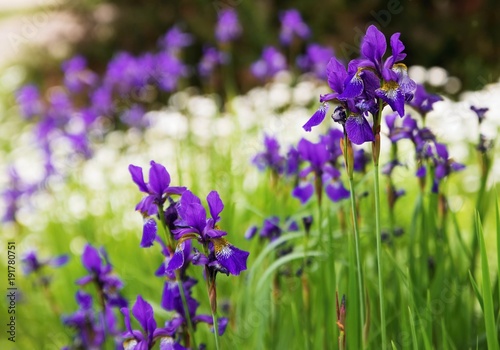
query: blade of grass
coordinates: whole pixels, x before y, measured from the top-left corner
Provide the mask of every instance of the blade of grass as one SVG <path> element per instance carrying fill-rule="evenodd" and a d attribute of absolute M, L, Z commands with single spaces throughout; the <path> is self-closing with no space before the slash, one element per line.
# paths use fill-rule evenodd
<path fill-rule="evenodd" d="M 478 213 L 476 211 L 475 221 L 477 236 L 479 245 L 482 277 L 483 296 L 484 308 L 484 317 L 487 339 L 488 349 L 493 350 L 499 350 L 499 346 L 495 321 L 493 299 L 490 281 L 489 268 L 488 260 L 485 245 L 481 221 Z"/>
<path fill-rule="evenodd" d="M 469 270 L 469 278 L 475 294 L 481 307 L 481 309 L 484 313 L 484 306 L 483 297 L 480 292 L 477 284 L 473 277 L 471 272 Z"/>

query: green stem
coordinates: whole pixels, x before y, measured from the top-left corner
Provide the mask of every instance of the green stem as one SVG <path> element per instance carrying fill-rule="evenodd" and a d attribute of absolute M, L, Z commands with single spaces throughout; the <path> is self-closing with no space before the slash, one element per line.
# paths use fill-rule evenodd
<path fill-rule="evenodd" d="M 379 295 L 380 309 L 381 325 L 382 349 L 386 349 L 386 324 L 385 317 L 384 296 L 384 292 L 382 275 L 381 252 L 381 226 L 380 219 L 381 215 L 380 210 L 380 204 L 379 181 L 379 168 L 378 164 L 375 164 L 374 172 L 374 178 L 375 182 L 374 186 L 375 198 L 375 227 L 377 255 L 378 283 Z"/>
<path fill-rule="evenodd" d="M 355 243 L 356 262 L 358 285 L 359 302 L 360 308 L 360 313 L 361 329 L 365 328 L 365 304 L 364 295 L 363 291 L 364 291 L 362 276 L 361 263 L 359 241 L 359 235 L 357 219 L 355 200 L 355 191 L 352 177 L 349 177 L 350 197 L 351 210 L 353 226 Z"/>
<path fill-rule="evenodd" d="M 378 113 L 374 117 L 373 129 L 375 140 L 373 144 L 374 177 L 375 208 L 375 232 L 376 238 L 377 258 L 378 280 L 381 326 L 381 333 L 382 349 L 386 349 L 387 345 L 387 336 L 385 316 L 384 297 L 381 257 L 381 224 L 380 197 L 379 174 L 380 137 L 380 127 L 382 111 L 384 106 L 383 101 L 379 98 L 378 109 Z"/>
<path fill-rule="evenodd" d="M 184 287 L 182 281 L 179 270 L 175 270 L 175 275 L 177 284 L 179 289 L 184 311 L 188 327 L 189 338 L 193 345 L 196 350 L 198 348 L 196 342 L 194 335 L 195 334 L 193 325 L 189 311 L 188 305 L 184 291 Z M 162 226 L 167 246 L 169 253 L 174 252 L 174 245 L 173 240 L 166 223 L 165 218 L 163 214 L 163 206 L 159 204 L 157 205 L 159 216 L 158 214 Z M 185 344 L 188 346 L 191 344 Z"/>

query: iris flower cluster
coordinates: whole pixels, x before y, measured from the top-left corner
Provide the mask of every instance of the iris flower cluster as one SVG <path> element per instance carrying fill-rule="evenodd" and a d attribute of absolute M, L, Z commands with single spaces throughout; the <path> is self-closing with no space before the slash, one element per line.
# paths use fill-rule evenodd
<path fill-rule="evenodd" d="M 249 253 L 236 248 L 226 239 L 227 233 L 218 226 L 225 205 L 216 191 L 210 192 L 207 197 L 208 212 L 199 198 L 185 187 L 170 186 L 170 175 L 164 166 L 151 160 L 149 174 L 149 182 L 145 183 L 142 168 L 130 164 L 129 169 L 133 181 L 146 196 L 136 205 L 136 210 L 140 212 L 144 219 L 141 247 L 151 247 L 155 242 L 160 245 L 164 260 L 155 274 L 166 279 L 161 302 L 162 307 L 169 311 L 176 311 L 176 316 L 162 329 L 157 329 L 154 320 L 147 322 L 144 313 L 153 315 L 149 305 L 139 296 L 134 306 L 133 313 L 142 326 L 144 332 L 133 331 L 129 325 L 125 343 L 128 349 L 140 349 L 143 343 L 144 349 L 150 349 L 159 338 L 162 350 L 165 343 L 176 347 L 165 347 L 165 349 L 182 349 L 181 342 L 188 346 L 190 342 L 188 332 L 198 323 L 203 322 L 213 326 L 214 319 L 217 311 L 216 290 L 216 273 L 238 275 L 245 270 Z M 213 317 L 209 315 L 200 315 L 196 313 L 199 303 L 192 295 L 191 289 L 198 281 L 187 275 L 188 269 L 190 265 L 203 266 Z M 218 335 L 223 333 L 227 324 L 227 318 L 218 318 L 217 323 Z M 158 234 L 158 221 L 165 231 L 165 241 Z M 130 323 L 127 309 L 122 309 L 126 319 L 126 325 Z M 192 242 L 199 242 L 198 249 Z"/>

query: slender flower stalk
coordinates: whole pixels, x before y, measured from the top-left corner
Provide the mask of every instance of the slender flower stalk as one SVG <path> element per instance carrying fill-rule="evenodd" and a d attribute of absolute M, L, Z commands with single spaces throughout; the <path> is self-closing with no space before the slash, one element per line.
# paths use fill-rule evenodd
<path fill-rule="evenodd" d="M 384 291 L 382 275 L 381 248 L 381 226 L 380 197 L 379 174 L 380 135 L 380 124 L 383 107 L 383 103 L 382 99 L 379 99 L 379 104 L 378 112 L 374 120 L 373 129 L 375 137 L 375 140 L 372 145 L 374 168 L 374 181 L 375 203 L 375 229 L 376 241 L 377 259 L 378 281 L 380 310 L 381 324 L 381 332 L 382 350 L 386 347 L 387 342 L 384 300 Z"/>
<path fill-rule="evenodd" d="M 365 327 L 365 314 L 363 278 L 362 276 L 361 261 L 359 239 L 359 235 L 357 215 L 355 190 L 353 182 L 353 172 L 354 160 L 352 144 L 347 135 L 346 131 L 344 129 L 344 136 L 342 146 L 346 170 L 348 178 L 350 194 L 351 214 L 353 226 L 355 245 L 358 286 L 359 306 L 361 327 Z"/>

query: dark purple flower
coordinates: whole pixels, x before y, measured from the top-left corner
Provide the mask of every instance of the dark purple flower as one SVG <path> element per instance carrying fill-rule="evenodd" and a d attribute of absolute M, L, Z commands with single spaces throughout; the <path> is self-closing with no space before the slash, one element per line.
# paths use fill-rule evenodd
<path fill-rule="evenodd" d="M 474 106 L 471 106 L 470 109 L 476 113 L 478 120 L 479 124 L 481 124 L 485 117 L 486 112 L 490 109 L 488 108 L 478 108 Z"/>
<path fill-rule="evenodd" d="M 122 335 L 125 339 L 123 346 L 125 350 L 147 350 L 152 349 L 156 342 L 160 340 L 160 349 L 163 350 L 171 349 L 180 350 L 185 348 L 175 342 L 174 337 L 177 329 L 172 327 L 158 328 L 154 317 L 154 313 L 150 304 L 143 299 L 141 295 L 138 295 L 135 303 L 131 310 L 134 317 L 139 323 L 143 331 L 132 329 L 129 310 L 128 308 L 122 308 L 121 311 L 124 316 L 124 321 L 127 331 Z"/>
<path fill-rule="evenodd" d="M 423 115 L 424 115 L 433 109 L 434 103 L 443 100 L 440 96 L 435 94 L 431 94 L 426 91 L 423 85 L 417 84 L 415 92 L 414 97 L 410 102 L 410 105 L 419 111 Z"/>
<path fill-rule="evenodd" d="M 286 60 L 282 53 L 275 48 L 270 46 L 266 46 L 263 51 L 261 59 L 260 59 L 252 64 L 250 69 L 253 75 L 259 79 L 263 80 L 272 78 L 280 71 L 285 70 L 287 67 Z"/>
<path fill-rule="evenodd" d="M 178 26 L 173 26 L 159 41 L 159 46 L 166 50 L 175 54 L 181 49 L 188 46 L 192 44 L 193 40 L 193 35 L 183 32 Z"/>
<path fill-rule="evenodd" d="M 334 202 L 338 202 L 342 200 L 350 197 L 350 192 L 344 187 L 343 183 L 339 180 L 336 180 L 326 185 L 325 191 L 328 197 Z"/>
<path fill-rule="evenodd" d="M 301 161 L 299 152 L 298 152 L 292 145 L 287 153 L 285 163 L 285 174 L 288 176 L 297 175 L 299 170 L 299 166 Z"/>
<path fill-rule="evenodd" d="M 294 188 L 292 192 L 292 196 L 300 200 L 301 204 L 304 204 L 313 196 L 314 192 L 314 187 L 311 183 L 307 182 L 300 182 L 298 186 Z"/>
<path fill-rule="evenodd" d="M 364 116 L 360 115 L 352 115 L 346 119 L 345 128 L 347 135 L 352 142 L 353 143 L 359 145 L 363 144 L 365 142 L 369 142 L 374 141 L 374 136 L 372 128 Z"/>
<path fill-rule="evenodd" d="M 225 53 L 220 51 L 213 47 L 203 47 L 203 54 L 198 65 L 198 70 L 200 75 L 205 78 L 211 76 L 213 72 L 219 65 L 225 65 L 228 61 L 228 57 Z"/>
<path fill-rule="evenodd" d="M 241 250 L 230 244 L 223 236 L 228 234 L 224 231 L 220 230 L 216 225 L 220 218 L 224 205 L 217 192 L 213 191 L 208 194 L 207 199 L 210 215 L 208 218 L 205 208 L 201 204 L 201 200 L 188 190 L 183 193 L 179 203 L 178 212 L 180 218 L 176 223 L 179 228 L 173 231 L 174 236 L 178 241 L 175 252 L 170 261 L 167 270 L 173 270 L 181 268 L 185 264 L 186 250 L 186 241 L 192 239 L 196 239 L 212 253 L 209 258 L 213 258 L 208 265 L 218 263 L 229 273 L 235 275 L 239 275 L 241 271 L 246 270 L 246 263 L 249 253 Z"/>
<path fill-rule="evenodd" d="M 23 272 L 27 275 L 31 273 L 37 273 L 45 266 L 59 267 L 65 265 L 69 259 L 68 255 L 62 255 L 51 258 L 45 259 L 39 259 L 35 251 L 29 251 L 21 260 L 23 268 Z"/>
<path fill-rule="evenodd" d="M 164 166 L 151 160 L 149 174 L 149 183 L 145 183 L 143 176 L 142 168 L 134 165 L 129 165 L 129 172 L 131 173 L 132 179 L 136 184 L 141 192 L 148 194 L 136 205 L 136 209 L 143 214 L 144 218 L 143 235 L 141 243 L 141 247 L 147 247 L 152 246 L 156 235 L 156 222 L 150 216 L 158 214 L 158 206 L 162 207 L 166 200 L 172 195 L 181 195 L 187 188 L 181 187 L 170 186 L 170 175 Z"/>
<path fill-rule="evenodd" d="M 103 295 L 107 306 L 125 307 L 129 303 L 120 295 L 119 290 L 123 288 L 123 283 L 113 272 L 112 266 L 108 258 L 106 251 L 102 248 L 100 252 L 89 244 L 86 244 L 82 257 L 82 263 L 89 273 L 90 274 L 76 281 L 80 285 L 85 285 L 89 283 L 94 283 Z"/>
<path fill-rule="evenodd" d="M 297 60 L 297 64 L 303 71 L 310 72 L 314 73 L 318 78 L 326 80 L 327 76 L 326 67 L 332 56 L 334 56 L 334 52 L 332 48 L 313 43 L 313 44 L 308 45 L 305 55 L 299 56 Z"/>
<path fill-rule="evenodd" d="M 279 154 L 280 145 L 277 139 L 266 134 L 264 136 L 264 146 L 265 150 L 255 155 L 251 162 L 262 172 L 268 168 L 275 172 L 277 174 L 282 174 L 284 170 L 285 158 Z"/>
<path fill-rule="evenodd" d="M 319 125 L 324 119 L 328 110 L 328 104 L 324 103 L 319 107 L 319 108 L 307 122 L 302 126 L 305 131 L 310 132 L 312 129 L 312 127 Z"/>
<path fill-rule="evenodd" d="M 187 67 L 176 57 L 172 54 L 168 52 L 159 52 L 155 57 L 155 62 L 154 67 L 151 78 L 157 83 L 160 89 L 166 92 L 170 92 L 174 91 L 177 87 L 179 79 L 188 75 Z"/>
<path fill-rule="evenodd" d="M 219 14 L 218 20 L 215 31 L 215 36 L 217 40 L 221 43 L 226 43 L 234 40 L 238 38 L 241 34 L 242 30 L 238 20 L 238 18 L 236 10 L 231 8 L 227 8 L 222 10 Z"/>
<path fill-rule="evenodd" d="M 302 39 L 307 39 L 310 35 L 310 30 L 308 26 L 304 23 L 300 14 L 297 10 L 293 9 L 285 11 L 280 14 L 281 27 L 280 34 L 280 40 L 282 44 L 286 46 L 290 45 L 294 37 L 294 35 Z"/>

